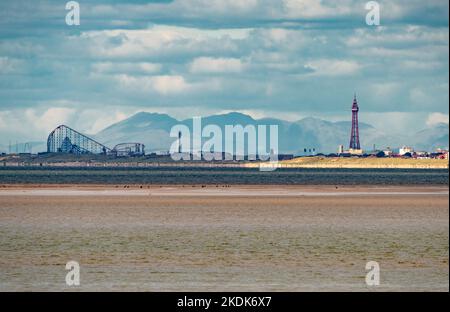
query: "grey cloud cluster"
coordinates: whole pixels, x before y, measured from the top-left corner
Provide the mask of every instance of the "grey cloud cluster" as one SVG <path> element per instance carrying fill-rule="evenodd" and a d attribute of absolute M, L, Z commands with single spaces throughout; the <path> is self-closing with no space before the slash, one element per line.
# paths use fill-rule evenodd
<path fill-rule="evenodd" d="M 391 0 L 382 1 L 382 27 L 365 26 L 365 1 L 291 0 L 270 1 L 262 0 L 105 1 L 81 0 L 81 26 L 69 27 L 64 24 L 65 11 L 63 1 L 17 1 L 0 2 L 0 115 L 4 130 L 7 124 L 16 123 L 20 116 L 53 125 L 55 119 L 73 118 L 90 109 L 98 113 L 85 114 L 84 130 L 92 130 L 139 110 L 194 112 L 204 113 L 237 110 L 269 115 L 274 113 L 307 115 L 340 114 L 345 113 L 354 91 L 361 97 L 362 110 L 372 114 L 389 113 L 422 114 L 424 119 L 448 114 L 448 1 Z M 36 126 L 37 132 L 47 130 Z M 112 110 L 114 119 L 107 115 Z"/>

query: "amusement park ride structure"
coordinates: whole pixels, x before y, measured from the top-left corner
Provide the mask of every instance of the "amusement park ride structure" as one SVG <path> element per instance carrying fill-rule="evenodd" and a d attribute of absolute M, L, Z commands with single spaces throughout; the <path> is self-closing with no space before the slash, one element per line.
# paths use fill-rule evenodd
<path fill-rule="evenodd" d="M 121 143 L 117 145 L 112 149 L 85 135 L 65 125 L 60 125 L 49 134 L 47 142 L 47 152 L 52 153 L 85 154 L 97 154 L 121 156 L 140 156 L 145 155 L 145 146 L 140 143 Z"/>

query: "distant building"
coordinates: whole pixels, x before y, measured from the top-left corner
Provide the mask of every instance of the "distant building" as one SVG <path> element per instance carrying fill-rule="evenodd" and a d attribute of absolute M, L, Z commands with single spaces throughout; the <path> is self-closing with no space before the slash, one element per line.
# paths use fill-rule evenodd
<path fill-rule="evenodd" d="M 428 157 L 428 155 L 429 157 L 428 152 L 424 151 L 417 151 L 413 153 L 415 154 L 413 155 L 416 155 L 418 157 Z"/>
<path fill-rule="evenodd" d="M 358 116 L 359 108 L 356 97 L 356 94 L 355 94 L 352 106 L 352 125 L 350 142 L 349 149 L 354 150 L 360 150 L 361 148 L 360 144 L 359 131 L 359 121 Z"/>
<path fill-rule="evenodd" d="M 112 153 L 116 155 L 118 157 L 139 156 L 144 156 L 145 154 L 145 145 L 144 145 L 140 143 L 122 143 L 117 145 L 113 148 Z"/>
<path fill-rule="evenodd" d="M 363 153 L 362 149 L 361 149 L 359 133 L 359 116 L 358 118 L 359 108 L 358 103 L 356 98 L 356 94 L 355 94 L 352 106 L 352 125 L 350 143 L 348 152 L 353 155 L 362 155 Z"/>
<path fill-rule="evenodd" d="M 344 152 L 344 145 L 339 145 L 338 148 L 338 154 L 343 154 Z"/>
<path fill-rule="evenodd" d="M 363 155 L 363 150 L 361 149 L 350 149 L 346 152 L 352 155 Z"/>
<path fill-rule="evenodd" d="M 403 147 L 399 149 L 399 155 L 403 156 L 404 155 L 408 153 L 412 154 L 414 153 L 414 149 L 412 147 L 404 146 Z"/>
<path fill-rule="evenodd" d="M 316 154 L 316 148 L 309 147 L 308 148 L 304 148 L 302 151 L 301 149 L 300 156 L 315 156 Z"/>
<path fill-rule="evenodd" d="M 386 157 L 391 157 L 393 154 L 393 152 L 390 147 L 388 147 L 384 150 L 383 151 Z"/>
<path fill-rule="evenodd" d="M 449 151 L 444 149 L 438 148 L 436 151 L 436 158 L 443 159 L 447 159 L 448 161 L 449 157 Z"/>

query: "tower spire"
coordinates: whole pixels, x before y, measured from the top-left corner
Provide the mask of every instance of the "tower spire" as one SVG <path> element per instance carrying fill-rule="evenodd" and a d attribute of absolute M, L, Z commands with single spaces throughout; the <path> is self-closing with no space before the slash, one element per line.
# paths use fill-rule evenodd
<path fill-rule="evenodd" d="M 355 92 L 352 108 L 352 126 L 350 142 L 350 149 L 356 150 L 360 150 L 361 149 L 360 145 L 359 132 L 359 124 L 358 115 L 359 109 L 356 97 L 356 93 Z"/>

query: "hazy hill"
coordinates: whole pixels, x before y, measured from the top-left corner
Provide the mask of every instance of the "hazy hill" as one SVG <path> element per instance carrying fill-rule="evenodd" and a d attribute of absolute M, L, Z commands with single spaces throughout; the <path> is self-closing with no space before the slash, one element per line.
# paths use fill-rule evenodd
<path fill-rule="evenodd" d="M 337 151 L 338 145 L 343 144 L 347 149 L 349 142 L 349 135 L 352 123 L 348 121 L 333 122 L 311 117 L 294 122 L 273 118 L 255 119 L 248 115 L 236 112 L 226 114 L 214 115 L 202 118 L 202 125 L 214 124 L 222 128 L 225 135 L 225 125 L 278 125 L 279 133 L 279 145 L 280 153 L 290 153 L 301 155 L 304 149 L 316 148 L 316 152 L 327 153 L 333 153 Z M 178 124 L 184 124 L 192 130 L 192 119 L 178 120 L 166 114 L 140 112 L 127 119 L 109 126 L 95 135 L 95 139 L 111 148 L 121 142 L 138 142 L 146 144 L 146 152 L 159 151 L 168 151 L 174 139 L 169 136 L 171 128 Z M 448 148 L 449 144 L 449 125 L 441 124 L 418 131 L 411 131 L 410 135 L 400 136 L 383 132 L 368 124 L 360 123 L 360 132 L 362 147 L 366 150 L 372 150 L 374 144 L 378 148 L 396 148 L 406 145 L 412 146 L 417 150 L 434 151 L 437 147 Z M 46 151 L 46 142 L 31 142 L 32 152 L 41 152 Z M 17 147 L 18 152 L 25 152 L 25 143 L 19 143 Z M 8 152 L 9 147 L 5 145 L 0 145 L 0 152 Z M 17 150 L 15 144 L 10 147 L 13 152 Z"/>
<path fill-rule="evenodd" d="M 95 137 L 98 141 L 112 148 L 118 143 L 127 142 L 137 142 L 144 143 L 147 147 L 147 151 L 151 151 L 168 150 L 172 141 L 169 135 L 171 127 L 179 123 L 180 122 L 166 114 L 149 113 L 141 112 L 127 119 L 112 125 L 98 133 Z"/>
<path fill-rule="evenodd" d="M 416 139 L 416 149 L 427 150 L 434 150 L 437 148 L 448 148 L 449 144 L 449 125 L 441 123 L 435 126 L 436 127 L 426 129 L 418 132 L 414 135 Z"/>
<path fill-rule="evenodd" d="M 343 144 L 346 148 L 349 143 L 349 135 L 351 127 L 351 122 L 332 122 L 316 118 L 309 117 L 295 122 L 290 122 L 278 119 L 268 118 L 257 120 L 248 115 L 236 112 L 226 114 L 214 115 L 202 118 L 202 125 L 214 124 L 224 129 L 226 125 L 267 125 L 276 124 L 279 128 L 279 144 L 280 152 L 287 153 L 301 154 L 304 148 L 315 148 L 317 152 L 328 153 L 336 152 L 338 145 Z M 185 124 L 192 130 L 192 119 L 179 121 L 166 114 L 144 113 L 139 113 L 125 120 L 112 125 L 98 133 L 95 138 L 105 144 L 112 147 L 116 144 L 123 142 L 140 142 L 145 144 L 147 152 L 169 150 L 171 144 L 175 139 L 169 137 L 170 129 L 177 124 Z M 418 149 L 433 150 L 437 147 L 448 147 L 448 136 L 449 130 L 448 125 L 442 124 L 432 128 L 425 129 L 417 133 L 413 133 L 409 136 L 391 136 L 379 130 L 368 124 L 360 123 L 360 132 L 362 147 L 367 150 L 371 150 L 375 144 L 377 148 L 393 147 L 399 147 L 403 145 L 410 145 Z"/>

